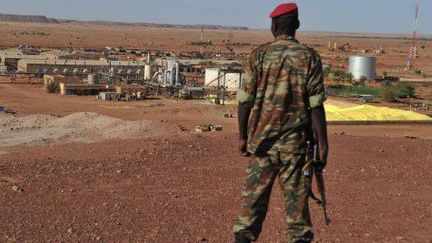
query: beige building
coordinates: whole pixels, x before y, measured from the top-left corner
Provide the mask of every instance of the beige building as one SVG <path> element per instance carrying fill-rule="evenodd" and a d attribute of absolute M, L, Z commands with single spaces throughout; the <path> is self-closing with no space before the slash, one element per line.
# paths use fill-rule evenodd
<path fill-rule="evenodd" d="M 17 70 L 18 62 L 18 61 L 23 59 L 44 60 L 56 60 L 70 54 L 67 52 L 59 50 L 51 50 L 36 54 L 32 54 L 28 52 L 24 52 L 20 49 L 15 48 L 12 48 L 8 49 L 0 50 L 0 65 L 2 65 L 6 66 L 11 70 Z"/>

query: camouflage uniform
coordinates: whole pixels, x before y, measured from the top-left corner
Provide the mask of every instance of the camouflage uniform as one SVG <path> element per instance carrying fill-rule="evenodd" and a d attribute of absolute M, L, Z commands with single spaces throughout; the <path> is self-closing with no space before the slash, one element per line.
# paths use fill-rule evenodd
<path fill-rule="evenodd" d="M 309 241 L 313 239 L 312 225 L 310 219 L 308 203 L 311 178 L 304 176 L 302 169 L 309 157 L 306 146 L 307 138 L 310 121 L 307 109 L 321 106 L 325 100 L 321 59 L 317 52 L 301 45 L 294 38 L 287 36 L 279 36 L 275 41 L 262 45 L 252 52 L 249 62 L 246 66 L 246 74 L 237 98 L 240 103 L 248 103 L 253 106 L 249 120 L 248 133 L 248 151 L 253 155 L 247 173 L 247 179 L 242 197 L 242 209 L 234 227 L 234 232 L 243 234 L 252 240 L 256 240 L 260 233 L 266 214 L 273 183 L 277 177 L 284 194 L 286 204 L 285 208 L 287 225 L 288 242 Z"/>

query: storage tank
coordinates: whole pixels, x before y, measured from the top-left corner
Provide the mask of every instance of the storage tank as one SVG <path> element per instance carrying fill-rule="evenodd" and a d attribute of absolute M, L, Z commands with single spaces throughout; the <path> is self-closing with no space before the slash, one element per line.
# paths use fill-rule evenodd
<path fill-rule="evenodd" d="M 150 80 L 152 77 L 151 70 L 151 66 L 149 65 L 145 65 L 144 68 L 144 80 Z"/>
<path fill-rule="evenodd" d="M 99 83 L 98 77 L 97 74 L 89 74 L 87 80 L 88 84 L 90 85 L 94 85 Z"/>
<path fill-rule="evenodd" d="M 169 85 L 175 86 L 178 84 L 179 78 L 179 63 L 173 60 L 168 60 L 167 65 L 167 69 L 165 73 L 166 75 L 166 84 Z"/>
<path fill-rule="evenodd" d="M 353 75 L 353 79 L 355 80 L 359 80 L 363 78 L 364 78 L 368 81 L 374 81 L 376 77 L 376 57 L 368 56 L 350 56 L 349 61 L 349 72 Z"/>
<path fill-rule="evenodd" d="M 157 75 L 157 79 L 160 84 L 162 84 L 164 81 L 163 69 L 161 68 L 159 68 Z"/>

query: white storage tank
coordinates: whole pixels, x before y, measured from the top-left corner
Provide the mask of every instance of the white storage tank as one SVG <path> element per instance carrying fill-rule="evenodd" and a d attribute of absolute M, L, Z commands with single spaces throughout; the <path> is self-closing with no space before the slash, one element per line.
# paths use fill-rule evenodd
<path fill-rule="evenodd" d="M 349 61 L 349 72 L 353 75 L 353 79 L 356 80 L 360 80 L 364 78 L 368 81 L 374 81 L 376 77 L 376 57 L 370 56 L 350 56 Z"/>
<path fill-rule="evenodd" d="M 151 70 L 151 66 L 149 65 L 145 65 L 144 68 L 144 80 L 151 80 L 152 76 Z"/>
<path fill-rule="evenodd" d="M 165 80 L 167 85 L 171 85 L 174 86 L 178 85 L 179 79 L 179 63 L 173 60 L 168 60 L 167 63 L 167 69 L 165 72 Z"/>
<path fill-rule="evenodd" d="M 98 76 L 97 74 L 89 74 L 87 80 L 88 84 L 90 85 L 94 85 L 99 83 Z"/>

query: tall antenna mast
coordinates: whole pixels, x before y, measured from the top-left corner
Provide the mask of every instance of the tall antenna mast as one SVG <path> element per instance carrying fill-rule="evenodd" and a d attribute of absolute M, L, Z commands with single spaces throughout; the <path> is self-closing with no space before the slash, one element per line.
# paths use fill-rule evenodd
<path fill-rule="evenodd" d="M 200 52 L 202 55 L 203 53 L 204 38 L 204 28 L 205 27 L 201 26 L 201 41 L 200 45 L 201 43 L 200 47 L 201 45 Z"/>
<path fill-rule="evenodd" d="M 418 22 L 419 10 L 419 6 L 418 1 L 417 1 L 415 9 L 415 13 L 414 28 L 413 33 L 411 39 L 411 44 L 408 63 L 408 68 L 411 68 L 413 65 L 413 60 L 419 57 L 418 52 L 418 42 L 419 38 L 418 31 Z"/>

